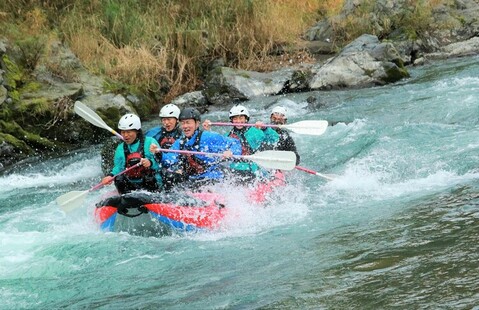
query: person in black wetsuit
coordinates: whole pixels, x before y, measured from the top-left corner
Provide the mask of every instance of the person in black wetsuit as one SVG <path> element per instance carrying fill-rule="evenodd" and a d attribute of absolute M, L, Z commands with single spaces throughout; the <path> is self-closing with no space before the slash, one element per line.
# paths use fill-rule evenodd
<path fill-rule="evenodd" d="M 273 150 L 291 151 L 295 153 L 296 157 L 296 165 L 299 165 L 300 161 L 300 156 L 298 152 L 294 141 L 287 130 L 279 128 L 273 128 L 279 135 L 279 140 L 276 144 Z M 287 112 L 285 107 L 281 106 L 275 106 L 272 110 L 270 117 L 271 123 L 277 125 L 285 125 L 287 122 Z"/>

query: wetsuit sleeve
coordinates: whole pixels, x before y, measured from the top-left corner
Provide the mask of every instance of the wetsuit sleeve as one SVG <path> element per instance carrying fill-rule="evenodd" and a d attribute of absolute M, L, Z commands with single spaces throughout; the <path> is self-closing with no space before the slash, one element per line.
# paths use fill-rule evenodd
<path fill-rule="evenodd" d="M 126 161 L 123 148 L 124 148 L 124 141 L 117 146 L 117 147 L 115 151 L 113 162 L 114 162 L 114 165 L 111 172 L 112 175 L 115 175 L 119 173 L 125 169 L 126 165 Z"/>
<path fill-rule="evenodd" d="M 270 127 L 268 127 L 263 131 L 265 135 L 264 142 L 265 143 L 269 144 L 273 144 L 277 143 L 279 139 L 279 135 L 275 130 Z"/>
<path fill-rule="evenodd" d="M 265 133 L 261 130 L 257 128 L 253 127 L 250 127 L 245 133 L 245 138 L 251 149 L 253 153 L 259 150 L 263 143 L 265 139 Z"/>
<path fill-rule="evenodd" d="M 294 152 L 296 156 L 296 165 L 299 165 L 300 163 L 300 156 L 297 150 L 297 148 L 293 139 L 287 132 L 284 138 L 284 140 L 285 150 Z"/>
<path fill-rule="evenodd" d="M 257 150 L 258 151 L 273 150 L 280 139 L 278 132 L 273 129 L 269 127 L 263 130 L 262 130 L 264 134 L 264 138 L 261 143 L 261 144 Z"/>
<path fill-rule="evenodd" d="M 150 152 L 150 146 L 153 144 L 159 146 L 158 142 L 153 138 L 151 137 L 146 137 L 145 139 L 144 150 L 145 158 L 149 159 L 152 164 L 151 167 L 152 170 L 158 171 L 160 167 L 158 163 L 155 159 L 155 155 L 154 154 Z"/>

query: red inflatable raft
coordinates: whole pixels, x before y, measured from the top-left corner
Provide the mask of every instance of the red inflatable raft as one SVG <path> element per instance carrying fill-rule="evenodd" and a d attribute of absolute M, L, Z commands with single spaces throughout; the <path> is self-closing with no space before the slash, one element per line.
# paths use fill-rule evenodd
<path fill-rule="evenodd" d="M 213 230 L 219 228 L 224 217 L 227 213 L 228 209 L 224 202 L 224 197 L 215 193 L 209 192 L 151 193 L 140 191 L 107 198 L 98 203 L 95 210 L 95 217 L 103 231 L 124 231 L 139 235 L 167 235 L 175 231 L 184 231 Z M 249 190 L 249 198 L 251 203 L 262 204 L 267 197 L 276 187 L 285 185 L 284 174 L 278 171 L 273 178 L 265 182 L 259 183 Z"/>

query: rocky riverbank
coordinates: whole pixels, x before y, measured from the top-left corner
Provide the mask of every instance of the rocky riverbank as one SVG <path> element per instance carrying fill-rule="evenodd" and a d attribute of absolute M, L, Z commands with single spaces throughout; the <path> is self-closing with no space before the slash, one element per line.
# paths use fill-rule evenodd
<path fill-rule="evenodd" d="M 388 19 L 399 18 L 409 9 L 409 1 L 375 1 L 373 6 L 368 8 L 369 34 L 361 35 L 337 52 L 331 39 L 338 23 L 365 11 L 365 5 L 371 5 L 370 1 L 349 0 L 345 2 L 343 10 L 336 17 L 324 19 L 305 33 L 303 42 L 290 49 L 304 49 L 315 57 L 315 61 L 296 63 L 287 61 L 281 69 L 273 72 L 261 72 L 238 70 L 222 66 L 220 61 L 209 73 L 201 90 L 183 95 L 172 101 L 181 106 L 195 106 L 204 112 L 214 107 L 220 108 L 230 105 L 232 100 L 248 100 L 257 96 L 264 96 L 303 91 L 366 87 L 389 84 L 408 77 L 408 67 L 447 58 L 475 55 L 479 54 L 479 4 L 472 0 L 447 1 L 430 12 L 435 23 L 428 28 L 417 29 L 413 35 L 406 29 L 388 29 L 388 36 L 384 36 Z M 155 108 L 143 95 L 127 90 L 109 90 L 103 77 L 91 75 L 66 46 L 57 41 L 49 47 L 55 56 L 52 60 L 58 67 L 54 73 L 50 68 L 40 67 L 29 73 L 34 79 L 28 78 L 15 61 L 15 54 L 19 52 L 16 45 L 3 39 L 0 43 L 0 169 L 26 158 L 43 154 L 60 153 L 104 140 L 109 134 L 104 130 L 94 127 L 74 114 L 72 108 L 75 100 L 81 100 L 96 111 L 113 129 L 119 116 L 127 111 L 132 111 L 147 119 Z M 69 72 L 68 76 L 60 75 L 55 72 Z"/>

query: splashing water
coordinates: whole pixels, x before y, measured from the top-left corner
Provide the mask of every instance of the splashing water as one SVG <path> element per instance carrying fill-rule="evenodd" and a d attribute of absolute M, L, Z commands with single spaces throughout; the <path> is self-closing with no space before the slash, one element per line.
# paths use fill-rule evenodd
<path fill-rule="evenodd" d="M 474 57 L 449 61 L 411 69 L 412 78 L 396 84 L 368 89 L 304 93 L 288 95 L 289 123 L 309 119 L 324 119 L 334 124 L 321 137 L 292 134 L 302 158 L 301 166 L 323 173 L 337 174 L 335 180 L 328 182 L 321 178 L 296 170 L 286 173 L 289 184 L 271 195 L 264 206 L 253 205 L 241 189 L 218 185 L 215 191 L 223 195 L 231 211 L 218 231 L 181 234 L 160 238 L 101 232 L 93 220 L 93 206 L 111 187 L 88 194 L 84 207 L 68 215 L 61 212 L 55 202 L 55 198 L 71 190 L 86 190 L 101 180 L 100 157 L 97 152 L 87 150 L 58 159 L 39 162 L 0 177 L 0 309 L 94 308 L 243 309 L 265 308 L 295 309 L 342 308 L 475 308 L 479 302 L 479 251 L 477 239 L 479 231 L 479 207 L 478 169 L 479 61 Z M 271 104 L 279 98 L 258 98 L 247 103 L 254 120 L 268 120 Z M 320 97 L 326 106 L 319 111 L 308 111 L 306 97 Z M 225 120 L 227 113 L 218 111 L 211 115 L 211 119 Z"/>

